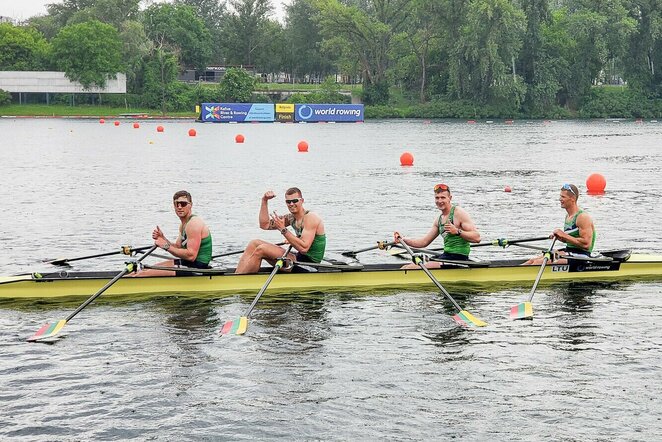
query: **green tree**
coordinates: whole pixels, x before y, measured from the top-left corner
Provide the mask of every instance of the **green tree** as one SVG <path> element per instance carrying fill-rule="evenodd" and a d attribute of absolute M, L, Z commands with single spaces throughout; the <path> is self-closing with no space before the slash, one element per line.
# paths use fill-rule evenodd
<path fill-rule="evenodd" d="M 117 73 L 123 70 L 121 55 L 122 44 L 117 31 L 113 26 L 95 21 L 65 26 L 52 41 L 53 50 L 52 55 L 57 68 L 64 71 L 70 80 L 80 82 L 87 89 L 94 86 L 105 87 L 108 78 L 115 78 Z"/>
<path fill-rule="evenodd" d="M 250 102 L 255 87 L 256 79 L 243 69 L 237 68 L 229 68 L 226 72 L 219 86 L 219 94 L 222 100 L 226 102 L 232 102 L 245 103 Z"/>
<path fill-rule="evenodd" d="M 155 4 L 144 10 L 143 23 L 147 35 L 155 46 L 171 52 L 178 55 L 180 63 L 184 68 L 195 68 L 201 70 L 205 68 L 211 57 L 211 37 L 204 23 L 197 15 L 192 7 L 181 4 Z"/>
<path fill-rule="evenodd" d="M 637 22 L 637 27 L 628 40 L 628 49 L 623 58 L 625 62 L 624 67 L 629 86 L 645 94 L 653 97 L 662 98 L 662 0 L 639 0 L 628 2 L 629 15 Z"/>
<path fill-rule="evenodd" d="M 178 69 L 178 63 L 176 55 L 160 47 L 154 48 L 146 63 L 144 77 L 144 88 L 142 92 L 142 99 L 145 105 L 152 108 L 160 108 L 164 115 L 169 108 L 168 104 L 172 96 L 171 92 L 175 86 Z"/>
<path fill-rule="evenodd" d="M 50 49 L 49 45 L 41 34 L 33 28 L 29 27 L 20 27 L 14 26 L 8 23 L 0 23 L 0 70 L 8 71 L 11 70 L 21 71 L 38 70 L 44 70 L 48 68 L 48 57 Z"/>
<path fill-rule="evenodd" d="M 227 15 L 226 0 L 179 0 L 176 2 L 192 7 L 205 24 L 211 36 L 212 48 L 211 61 L 215 64 L 222 64 L 225 57 L 225 51 L 223 35 L 223 25 Z"/>
<path fill-rule="evenodd" d="M 265 50 L 273 36 L 273 27 L 268 27 L 269 17 L 274 11 L 270 0 L 228 0 L 233 10 L 226 18 L 224 29 L 225 33 L 225 46 L 227 50 L 227 63 L 241 65 L 254 65 L 256 59 L 260 58 L 259 53 Z"/>

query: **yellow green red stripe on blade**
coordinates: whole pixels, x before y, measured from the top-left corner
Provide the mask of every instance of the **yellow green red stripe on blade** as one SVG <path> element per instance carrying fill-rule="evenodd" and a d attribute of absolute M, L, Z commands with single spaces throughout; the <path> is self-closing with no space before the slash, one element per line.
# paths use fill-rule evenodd
<path fill-rule="evenodd" d="M 223 326 L 220 332 L 221 335 L 232 334 L 240 335 L 245 333 L 247 329 L 247 317 L 243 316 L 233 321 L 227 321 Z"/>
<path fill-rule="evenodd" d="M 46 324 L 39 329 L 32 337 L 28 338 L 29 343 L 35 341 L 49 338 L 55 335 L 63 328 L 67 321 L 63 319 L 51 324 Z"/>
<path fill-rule="evenodd" d="M 532 318 L 533 314 L 532 303 L 530 302 L 524 302 L 512 307 L 510 313 L 510 319 L 512 320 Z"/>
<path fill-rule="evenodd" d="M 483 327 L 487 325 L 487 323 L 478 318 L 474 316 L 469 312 L 465 310 L 460 311 L 460 312 L 453 316 L 453 319 L 458 323 L 464 326 L 468 326 L 470 325 L 479 327 Z"/>

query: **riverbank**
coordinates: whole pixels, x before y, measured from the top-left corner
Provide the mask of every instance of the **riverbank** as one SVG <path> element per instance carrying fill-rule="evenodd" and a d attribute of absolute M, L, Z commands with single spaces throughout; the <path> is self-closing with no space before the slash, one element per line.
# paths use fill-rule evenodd
<path fill-rule="evenodd" d="M 53 118 L 57 117 L 64 118 L 106 118 L 110 117 L 117 118 L 174 118 L 195 119 L 198 115 L 194 112 L 169 112 L 164 116 L 159 110 L 149 109 L 140 109 L 121 107 L 102 106 L 90 105 L 78 105 L 74 106 L 57 104 L 53 105 L 37 104 L 10 104 L 12 105 L 0 106 L 0 117 L 48 117 Z"/>

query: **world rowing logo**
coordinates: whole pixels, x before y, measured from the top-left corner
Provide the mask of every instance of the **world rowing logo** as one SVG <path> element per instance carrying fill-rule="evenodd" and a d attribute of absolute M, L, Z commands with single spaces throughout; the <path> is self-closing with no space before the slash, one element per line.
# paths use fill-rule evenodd
<path fill-rule="evenodd" d="M 309 106 L 305 105 L 301 105 L 298 110 L 298 115 L 302 120 L 306 120 L 311 118 L 313 114 L 313 109 Z"/>

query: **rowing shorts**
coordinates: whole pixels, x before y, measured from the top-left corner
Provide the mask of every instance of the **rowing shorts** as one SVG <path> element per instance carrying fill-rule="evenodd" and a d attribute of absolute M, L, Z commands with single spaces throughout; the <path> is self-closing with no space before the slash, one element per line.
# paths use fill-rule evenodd
<path fill-rule="evenodd" d="M 316 268 L 299 264 L 295 264 L 292 269 L 292 273 L 305 273 L 316 272 L 317 270 Z M 298 252 L 295 256 L 295 260 L 299 263 L 315 263 L 308 255 Z"/>
<path fill-rule="evenodd" d="M 436 256 L 434 258 L 449 260 L 464 261 L 469 260 L 469 257 L 461 254 L 445 252 Z"/>
<path fill-rule="evenodd" d="M 591 257 L 591 252 L 584 250 L 579 249 L 575 249 L 561 248 L 563 249 L 559 249 L 559 251 L 563 251 L 567 253 L 571 256 L 584 256 Z M 562 257 L 563 256 L 559 257 L 562 258 Z"/>
<path fill-rule="evenodd" d="M 197 261 L 192 261 L 181 259 L 175 259 L 173 263 L 177 266 L 182 266 L 191 268 L 206 269 L 212 268 L 209 265 L 196 260 Z M 194 276 L 196 273 L 185 271 L 176 271 L 176 276 Z"/>

